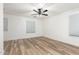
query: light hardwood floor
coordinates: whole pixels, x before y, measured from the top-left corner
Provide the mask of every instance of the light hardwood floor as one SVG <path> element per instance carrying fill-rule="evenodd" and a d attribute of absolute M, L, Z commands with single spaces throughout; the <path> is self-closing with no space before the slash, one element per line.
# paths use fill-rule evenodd
<path fill-rule="evenodd" d="M 77 47 L 64 43 L 54 40 L 43 37 L 39 37 L 37 38 L 23 39 L 17 40 L 5 41 L 4 44 L 4 54 L 7 55 L 79 55 L 79 47 Z"/>

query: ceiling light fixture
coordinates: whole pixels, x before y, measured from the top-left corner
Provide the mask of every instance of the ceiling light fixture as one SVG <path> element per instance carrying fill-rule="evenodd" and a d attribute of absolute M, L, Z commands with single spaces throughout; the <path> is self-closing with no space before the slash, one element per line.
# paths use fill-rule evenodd
<path fill-rule="evenodd" d="M 43 8 L 45 4 L 46 3 L 40 3 L 39 2 L 38 7 Z"/>

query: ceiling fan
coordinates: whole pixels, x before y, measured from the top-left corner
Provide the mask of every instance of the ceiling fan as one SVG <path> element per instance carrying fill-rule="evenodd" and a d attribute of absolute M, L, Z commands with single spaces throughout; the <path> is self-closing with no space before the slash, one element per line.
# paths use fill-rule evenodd
<path fill-rule="evenodd" d="M 42 15 L 47 16 L 49 15 L 45 13 L 49 10 L 45 9 L 47 10 L 43 10 L 42 8 L 38 8 L 40 9 L 34 10 L 36 9 L 32 10 L 38 14 L 32 14 L 35 15 L 40 15 L 38 16 Z"/>

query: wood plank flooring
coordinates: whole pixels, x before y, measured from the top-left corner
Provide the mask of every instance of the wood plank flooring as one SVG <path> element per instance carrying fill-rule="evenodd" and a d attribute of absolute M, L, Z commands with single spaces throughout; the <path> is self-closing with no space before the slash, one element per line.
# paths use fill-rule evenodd
<path fill-rule="evenodd" d="M 4 44 L 4 55 L 79 55 L 79 47 L 77 47 L 67 44 L 54 40 L 43 37 L 39 37 L 37 38 L 23 39 L 17 40 L 5 41 Z"/>

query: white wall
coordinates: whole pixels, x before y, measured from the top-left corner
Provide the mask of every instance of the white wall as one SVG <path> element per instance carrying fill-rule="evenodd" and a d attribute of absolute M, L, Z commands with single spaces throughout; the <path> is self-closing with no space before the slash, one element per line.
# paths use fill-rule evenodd
<path fill-rule="evenodd" d="M 57 40 L 67 43 L 74 45 L 79 46 L 79 37 L 69 36 L 69 16 L 75 14 L 79 13 L 79 9 L 75 9 L 67 12 L 65 12 L 56 16 L 52 16 L 52 17 L 45 20 L 44 19 L 44 23 L 45 27 L 44 25 L 45 31 L 45 35 L 44 36 Z"/>
<path fill-rule="evenodd" d="M 15 15 L 6 15 L 4 16 L 8 18 L 8 31 L 6 32 L 4 32 L 4 39 L 7 40 L 21 39 L 24 38 L 35 37 L 42 36 L 43 35 L 42 28 L 42 24 L 41 20 L 33 18 L 27 17 L 15 16 L 17 15 L 13 16 Z M 36 33 L 34 33 L 30 34 L 26 33 L 26 21 L 28 20 L 37 22 L 36 23 L 35 27 L 36 25 Z"/>
<path fill-rule="evenodd" d="M 4 4 L 0 3 L 0 54 L 3 54 L 3 5 Z"/>

